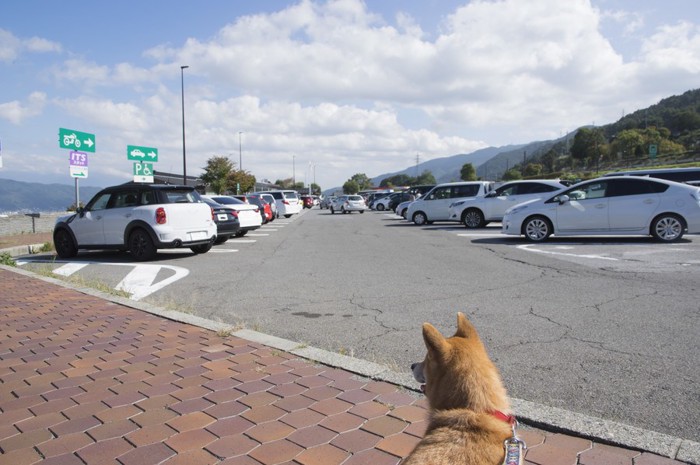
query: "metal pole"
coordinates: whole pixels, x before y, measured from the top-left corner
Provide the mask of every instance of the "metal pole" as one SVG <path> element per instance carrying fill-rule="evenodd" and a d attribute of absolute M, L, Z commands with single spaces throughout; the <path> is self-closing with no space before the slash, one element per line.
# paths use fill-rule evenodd
<path fill-rule="evenodd" d="M 74 178 L 75 182 L 75 203 L 76 211 L 78 207 L 79 209 L 79 183 L 78 178 Z"/>
<path fill-rule="evenodd" d="M 186 163 L 186 156 L 185 133 L 185 120 L 184 97 L 184 69 L 188 68 L 188 65 L 180 66 L 181 70 L 181 90 L 182 106 L 181 104 L 182 112 L 182 139 L 183 161 L 183 184 L 187 186 Z"/>
<path fill-rule="evenodd" d="M 242 132 L 240 131 L 238 132 L 239 138 L 239 170 L 241 171 L 243 170 L 242 165 L 242 153 L 241 136 Z"/>

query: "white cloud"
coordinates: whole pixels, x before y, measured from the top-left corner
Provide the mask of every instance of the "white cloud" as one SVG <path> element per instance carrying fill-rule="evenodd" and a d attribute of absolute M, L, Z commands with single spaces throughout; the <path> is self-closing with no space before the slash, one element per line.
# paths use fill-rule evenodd
<path fill-rule="evenodd" d="M 21 39 L 17 37 L 9 31 L 4 29 L 0 28 L 0 62 L 12 62 L 24 52 L 38 53 L 53 52 L 61 52 L 63 47 L 59 44 L 39 37 L 34 37 L 27 39 Z"/>
<path fill-rule="evenodd" d="M 47 99 L 45 93 L 41 92 L 33 92 L 28 96 L 26 103 L 23 103 L 17 100 L 0 104 L 0 118 L 6 119 L 14 124 L 19 125 L 26 119 L 41 114 L 45 105 Z"/>

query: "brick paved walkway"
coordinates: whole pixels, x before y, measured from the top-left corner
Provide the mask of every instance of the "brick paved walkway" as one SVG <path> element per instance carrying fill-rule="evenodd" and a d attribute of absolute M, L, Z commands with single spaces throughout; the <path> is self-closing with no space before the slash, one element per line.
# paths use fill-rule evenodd
<path fill-rule="evenodd" d="M 42 464 L 47 465 L 148 465 L 152 464 L 291 465 L 396 465 L 407 455 L 425 431 L 425 401 L 395 385 L 363 378 L 341 369 L 323 366 L 249 341 L 163 318 L 0 268 L 0 465 Z M 529 446 L 525 463 L 541 465 L 677 465 L 682 463 L 647 453 L 599 444 L 585 439 L 522 427 L 519 431 Z"/>

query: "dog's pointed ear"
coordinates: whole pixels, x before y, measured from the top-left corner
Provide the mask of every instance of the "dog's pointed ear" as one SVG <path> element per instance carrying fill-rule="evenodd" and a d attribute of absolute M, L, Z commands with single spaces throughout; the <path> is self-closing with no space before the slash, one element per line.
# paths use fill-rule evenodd
<path fill-rule="evenodd" d="M 434 326 L 429 323 L 423 323 L 423 336 L 427 350 L 437 356 L 440 356 L 446 353 L 448 349 L 446 341 L 442 335 Z"/>
<path fill-rule="evenodd" d="M 458 312 L 457 317 L 457 330 L 454 337 L 468 338 L 475 333 L 475 328 L 473 326 L 462 312 Z"/>

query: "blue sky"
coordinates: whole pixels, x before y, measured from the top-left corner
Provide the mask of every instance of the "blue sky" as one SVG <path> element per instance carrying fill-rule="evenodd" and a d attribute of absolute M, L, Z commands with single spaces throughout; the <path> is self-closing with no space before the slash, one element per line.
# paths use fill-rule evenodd
<path fill-rule="evenodd" d="M 609 123 L 630 112 L 700 86 L 700 11 L 695 0 L 492 0 L 470 1 L 442 0 L 230 1 L 218 0 L 194 2 L 163 0 L 109 2 L 26 0 L 0 3 L 0 134 L 2 161 L 0 179 L 69 183 L 68 151 L 58 147 L 57 134 L 60 127 L 96 134 L 97 151 L 89 158 L 89 178 L 82 185 L 104 186 L 132 179 L 132 163 L 126 159 L 127 144 L 159 148 L 157 170 L 182 173 L 181 65 L 189 65 L 184 74 L 188 174 L 198 174 L 212 155 L 227 156 L 260 179 L 316 181 L 323 188 L 338 186 L 358 171 L 372 176 L 413 166 L 417 154 L 421 161 L 473 151 L 480 148 L 555 138 L 582 125 Z"/>

